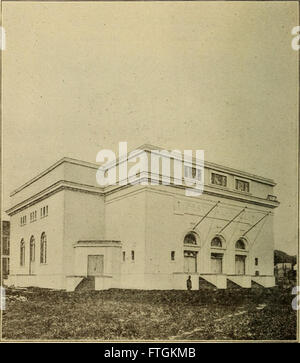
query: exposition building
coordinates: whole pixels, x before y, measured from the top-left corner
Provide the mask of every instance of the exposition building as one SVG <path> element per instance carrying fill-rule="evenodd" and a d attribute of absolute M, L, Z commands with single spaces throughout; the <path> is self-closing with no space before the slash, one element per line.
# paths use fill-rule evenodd
<path fill-rule="evenodd" d="M 156 173 L 157 186 L 147 182 L 151 176 L 151 167 L 136 173 L 130 182 L 115 185 L 99 186 L 95 176 L 100 165 L 67 158 L 63 158 L 16 190 L 11 195 L 11 208 L 7 211 L 11 218 L 11 245 L 9 285 L 24 287 L 35 286 L 73 291 L 86 281 L 92 281 L 96 290 L 111 288 L 146 289 L 186 289 L 186 279 L 191 276 L 193 290 L 198 288 L 203 282 L 212 284 L 218 288 L 226 288 L 229 281 L 247 289 L 254 282 L 266 287 L 274 286 L 273 263 L 274 242 L 273 235 L 273 212 L 279 203 L 273 193 L 274 181 L 260 176 L 208 162 L 204 163 L 204 190 L 200 196 L 187 196 L 185 181 L 179 183 L 171 176 L 169 186 L 162 182 L 164 175 Z M 183 174 L 197 179 L 197 166 L 192 163 L 190 167 L 182 166 Z M 141 152 L 148 154 L 159 149 L 150 145 L 145 145 L 139 148 Z M 115 167 L 126 160 L 130 163 L 130 156 L 117 160 Z"/>

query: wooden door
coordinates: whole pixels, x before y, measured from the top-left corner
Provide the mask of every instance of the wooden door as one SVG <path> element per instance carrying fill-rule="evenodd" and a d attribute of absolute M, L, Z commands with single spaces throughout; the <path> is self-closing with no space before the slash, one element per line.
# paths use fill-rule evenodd
<path fill-rule="evenodd" d="M 103 275 L 104 267 L 104 256 L 102 255 L 89 255 L 88 258 L 88 271 L 87 275 L 90 276 L 96 276 Z"/>

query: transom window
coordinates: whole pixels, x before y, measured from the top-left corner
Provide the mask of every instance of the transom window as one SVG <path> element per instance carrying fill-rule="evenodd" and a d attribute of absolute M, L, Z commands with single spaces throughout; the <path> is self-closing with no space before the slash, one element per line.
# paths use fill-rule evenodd
<path fill-rule="evenodd" d="M 221 175 L 222 174 L 212 173 L 211 176 L 211 183 L 217 185 L 226 187 L 227 185 L 227 176 Z"/>
<path fill-rule="evenodd" d="M 239 191 L 248 192 L 249 192 L 250 189 L 249 186 L 250 185 L 249 182 L 237 179 L 235 181 L 235 189 Z"/>
<path fill-rule="evenodd" d="M 189 244 L 196 245 L 197 243 L 196 237 L 194 233 L 191 232 L 187 234 L 186 235 L 184 239 L 184 244 Z"/>
<path fill-rule="evenodd" d="M 214 237 L 211 242 L 211 247 L 222 247 L 222 243 L 221 238 L 217 237 Z"/>
<path fill-rule="evenodd" d="M 241 239 L 239 239 L 236 243 L 235 248 L 238 249 L 246 249 L 246 247 L 245 242 Z"/>

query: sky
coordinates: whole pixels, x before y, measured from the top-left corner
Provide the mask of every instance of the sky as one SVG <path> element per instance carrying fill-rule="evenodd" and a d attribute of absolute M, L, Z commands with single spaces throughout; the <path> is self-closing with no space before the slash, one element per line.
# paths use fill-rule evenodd
<path fill-rule="evenodd" d="M 95 162 L 97 153 L 103 149 L 117 150 L 119 141 L 127 141 L 130 150 L 147 143 L 170 149 L 204 149 L 206 160 L 274 179 L 278 183 L 274 191 L 281 204 L 275 212 L 275 247 L 292 254 L 297 252 L 297 206 L 298 54 L 291 46 L 293 27 L 298 24 L 298 2 L 88 2 L 2 2 L 2 22 L 6 32 L 6 49 L 2 54 L 3 178 L 3 210 L 10 206 L 9 193 L 16 188 L 64 156 Z"/>

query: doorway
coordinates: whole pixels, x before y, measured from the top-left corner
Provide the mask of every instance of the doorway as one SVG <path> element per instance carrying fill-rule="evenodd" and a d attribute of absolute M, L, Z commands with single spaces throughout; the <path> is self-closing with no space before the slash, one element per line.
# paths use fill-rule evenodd
<path fill-rule="evenodd" d="M 217 253 L 211 253 L 211 273 L 216 274 L 222 274 L 223 264 L 223 254 Z"/>
<path fill-rule="evenodd" d="M 102 255 L 88 255 L 88 261 L 87 276 L 98 276 L 103 275 L 104 269 L 104 256 Z"/>
<path fill-rule="evenodd" d="M 246 256 L 244 255 L 236 255 L 235 258 L 235 274 L 238 275 L 245 275 L 245 264 Z"/>
<path fill-rule="evenodd" d="M 197 272 L 197 252 L 193 251 L 184 251 L 184 272 L 190 273 L 194 273 Z"/>

